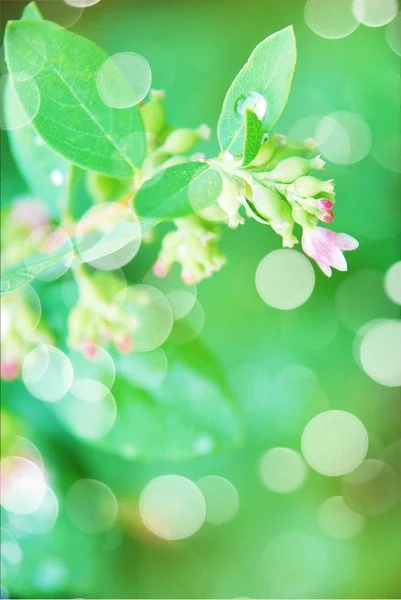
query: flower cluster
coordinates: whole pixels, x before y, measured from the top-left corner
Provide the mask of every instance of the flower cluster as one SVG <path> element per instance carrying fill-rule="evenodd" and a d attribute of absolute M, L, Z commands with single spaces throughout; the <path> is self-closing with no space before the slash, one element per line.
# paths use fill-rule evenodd
<path fill-rule="evenodd" d="M 134 339 L 133 334 L 138 325 L 135 316 L 126 314 L 123 307 L 126 290 L 124 284 L 113 273 L 99 272 L 90 273 L 81 264 L 74 269 L 74 274 L 78 285 L 79 297 L 77 304 L 70 313 L 68 321 L 68 329 L 69 333 L 67 342 L 70 347 L 81 351 L 89 359 L 96 357 L 98 345 L 102 346 L 111 342 L 117 351 L 123 354 L 132 352 L 134 348 Z"/>
<path fill-rule="evenodd" d="M 115 204 L 110 204 L 107 193 L 102 195 L 105 177 L 88 175 L 88 190 L 98 202 L 109 202 L 105 217 L 110 220 L 112 208 L 121 204 L 135 212 L 135 194 L 142 184 L 166 168 L 189 160 L 206 162 L 222 176 L 222 190 L 215 203 L 189 216 L 173 219 L 175 229 L 164 234 L 158 257 L 152 269 L 157 277 L 167 277 L 173 263 L 180 263 L 183 282 L 196 283 L 218 271 L 226 262 L 218 247 L 222 224 L 235 229 L 244 224 L 246 218 L 251 218 L 264 225 L 269 225 L 282 239 L 283 247 L 291 248 L 298 243 L 297 229 L 302 228 L 302 248 L 307 255 L 314 259 L 325 274 L 330 277 L 333 268 L 344 271 L 348 267 L 342 251 L 355 249 L 358 245 L 355 239 L 343 233 L 338 234 L 319 225 L 333 222 L 335 197 L 333 180 L 322 180 L 318 175 L 325 165 L 312 139 L 301 142 L 290 141 L 281 135 L 266 136 L 256 157 L 248 164 L 226 151 L 211 160 L 193 151 L 198 141 L 209 138 L 210 130 L 205 124 L 195 129 L 173 127 L 167 122 L 163 92 L 153 90 L 148 101 L 140 106 L 147 134 L 148 153 L 142 168 L 136 172 L 134 179 L 117 188 Z M 126 288 L 115 274 L 85 267 L 78 261 L 74 261 L 73 268 L 80 298 L 68 317 L 68 346 L 81 350 L 87 358 L 95 358 L 98 345 L 111 343 L 118 352 L 125 353 L 133 351 L 135 344 L 135 332 L 139 326 L 137 316 L 126 311 L 121 297 Z M 29 303 L 21 290 L 4 299 L 2 311 L 3 323 L 1 377 L 10 380 L 19 375 L 24 356 L 35 344 L 51 342 L 51 335 L 42 320 L 39 325 L 34 320 Z M 3 238 L 3 263 L 8 269 L 25 260 L 28 254 L 44 248 L 52 238 L 51 223 L 46 209 L 40 201 L 22 198 L 15 201 L 8 210 L 7 229 Z M 96 229 L 99 213 L 84 224 Z M 143 241 L 153 241 L 153 230 L 148 230 L 142 237 Z M 67 230 L 72 222 L 68 214 L 63 224 Z"/>
<path fill-rule="evenodd" d="M 242 160 L 225 151 L 216 159 L 206 160 L 209 164 L 220 172 L 223 182 L 222 191 L 214 206 L 199 212 L 196 218 L 181 219 L 175 222 L 178 230 L 165 236 L 154 271 L 159 276 L 165 276 L 174 260 L 182 265 L 182 277 L 185 282 L 193 282 L 209 276 L 226 262 L 215 244 L 219 234 L 215 224 L 223 223 L 232 228 L 243 225 L 247 216 L 269 226 L 282 238 L 282 246 L 292 248 L 298 241 L 293 229 L 300 225 L 302 229 L 302 248 L 307 255 L 314 259 L 325 274 L 331 276 L 331 267 L 346 271 L 347 264 L 342 251 L 357 249 L 358 241 L 345 234 L 337 234 L 318 225 L 319 222 L 327 224 L 334 220 L 334 207 L 335 197 L 333 180 L 323 180 L 313 174 L 323 170 L 325 163 L 317 152 L 315 143 L 311 138 L 301 142 L 287 140 L 283 135 L 274 134 L 263 142 L 256 157 L 249 165 L 243 166 Z M 167 127 L 162 92 L 154 92 L 149 102 L 143 105 L 144 118 L 152 137 L 153 160 L 162 168 L 181 161 L 183 154 L 190 152 L 205 130 L 205 125 L 195 131 L 180 129 L 172 130 Z"/>

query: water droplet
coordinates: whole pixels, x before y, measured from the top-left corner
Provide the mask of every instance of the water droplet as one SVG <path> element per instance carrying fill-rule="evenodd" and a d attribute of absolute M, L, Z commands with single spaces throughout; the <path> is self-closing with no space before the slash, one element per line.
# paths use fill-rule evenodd
<path fill-rule="evenodd" d="M 245 116 L 246 109 L 253 111 L 260 120 L 264 117 L 267 107 L 267 103 L 264 97 L 260 93 L 253 91 L 242 95 L 237 99 L 235 107 L 236 111 L 242 116 Z"/>

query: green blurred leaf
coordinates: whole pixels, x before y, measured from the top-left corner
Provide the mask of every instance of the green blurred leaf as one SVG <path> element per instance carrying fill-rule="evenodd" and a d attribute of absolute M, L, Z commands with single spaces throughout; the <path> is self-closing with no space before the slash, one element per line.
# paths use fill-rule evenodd
<path fill-rule="evenodd" d="M 14 159 L 29 188 L 34 195 L 44 200 L 52 217 L 58 217 L 60 210 L 65 207 L 68 193 L 68 183 L 71 163 L 51 149 L 36 132 L 33 126 L 29 124 L 21 128 L 8 131 L 9 140 Z M 12 91 L 8 81 L 5 93 L 6 118 L 10 119 L 15 109 L 15 95 Z M 51 179 L 56 175 L 60 184 L 56 186 Z"/>
<path fill-rule="evenodd" d="M 185 216 L 208 206 L 214 202 L 221 192 L 222 188 L 222 180 L 220 174 L 204 162 L 187 162 L 164 169 L 150 180 L 146 181 L 135 196 L 135 210 L 141 217 L 162 218 L 176 218 Z"/>
<path fill-rule="evenodd" d="M 25 265 L 1 276 L 1 296 L 4 296 L 32 282 L 37 277 L 53 267 L 61 261 L 66 261 L 66 264 L 71 262 L 73 257 L 73 251 L 70 246 L 65 250 L 65 245 L 62 247 L 53 254 L 46 257 L 37 262 L 33 262 L 29 265 Z"/>
<path fill-rule="evenodd" d="M 245 139 L 243 155 L 243 166 L 248 165 L 257 155 L 261 146 L 263 135 L 263 129 L 262 124 L 258 117 L 252 110 L 246 109 L 245 114 Z"/>
<path fill-rule="evenodd" d="M 130 459 L 143 461 L 164 460 L 182 460 L 214 454 L 220 450 L 237 444 L 241 438 L 241 429 L 236 407 L 219 366 L 215 360 L 200 344 L 195 343 L 184 348 L 167 344 L 163 346 L 167 359 L 168 371 L 161 374 L 162 365 L 155 362 L 153 353 L 135 354 L 117 359 L 117 378 L 111 391 L 117 404 L 117 418 L 111 429 L 104 437 L 88 442 L 108 452 Z M 62 423 L 68 398 L 52 406 Z M 74 427 L 66 426 L 74 434 Z"/>
<path fill-rule="evenodd" d="M 244 120 L 238 105 L 242 101 L 246 101 L 248 96 L 253 93 L 261 96 L 266 102 L 266 110 L 261 119 L 264 132 L 270 131 L 279 118 L 286 104 L 289 94 L 296 61 L 296 49 L 293 28 L 290 26 L 269 36 L 256 47 L 245 65 L 234 80 L 227 93 L 224 102 L 218 125 L 218 136 L 221 148 L 229 151 L 235 155 L 240 155 L 243 149 L 245 133 Z"/>
<path fill-rule="evenodd" d="M 17 21 L 8 23 L 5 39 L 7 63 L 16 92 L 26 113 L 32 115 L 34 99 L 32 93 L 33 85 L 37 85 L 40 95 L 40 107 L 33 121 L 33 126 L 50 147 L 72 162 L 86 169 L 113 176 L 132 177 L 135 167 L 141 166 L 146 148 L 142 120 L 137 106 L 125 109 L 114 109 L 104 104 L 97 91 L 96 82 L 97 73 L 108 56 L 97 45 L 54 24 L 46 21 Z M 44 60 L 43 68 L 37 67 Z M 24 79 L 18 76 L 23 71 Z"/>

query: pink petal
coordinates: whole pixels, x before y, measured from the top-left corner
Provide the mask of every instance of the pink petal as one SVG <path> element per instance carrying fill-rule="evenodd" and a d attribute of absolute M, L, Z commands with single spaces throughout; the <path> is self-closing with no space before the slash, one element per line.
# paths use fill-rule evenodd
<path fill-rule="evenodd" d="M 331 277 L 332 273 L 332 270 L 328 264 L 324 262 L 318 261 L 316 261 L 318 265 L 323 272 L 326 276 Z"/>
<path fill-rule="evenodd" d="M 359 243 L 356 239 L 349 235 L 344 233 L 341 233 L 337 235 L 337 246 L 342 250 L 353 250 L 359 247 Z"/>
<path fill-rule="evenodd" d="M 335 268 L 340 271 L 347 271 L 347 264 L 346 260 L 341 251 L 337 248 L 332 252 L 331 259 L 331 265 Z"/>

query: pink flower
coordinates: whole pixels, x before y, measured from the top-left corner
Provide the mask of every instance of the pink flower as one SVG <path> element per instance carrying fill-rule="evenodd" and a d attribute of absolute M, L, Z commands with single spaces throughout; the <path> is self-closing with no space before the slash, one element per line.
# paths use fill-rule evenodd
<path fill-rule="evenodd" d="M 336 233 L 318 226 L 316 227 L 304 230 L 302 238 L 302 246 L 305 253 L 316 261 L 323 272 L 330 277 L 332 273 L 331 267 L 341 271 L 347 271 L 347 263 L 341 251 L 356 249 L 359 245 L 357 240 L 350 236 L 344 233 Z"/>
<path fill-rule="evenodd" d="M 89 340 L 85 340 L 82 345 L 82 351 L 85 357 L 90 360 L 95 358 L 97 354 L 97 347 L 93 341 Z"/>
<path fill-rule="evenodd" d="M 169 267 L 168 266 L 162 259 L 158 259 L 153 266 L 153 271 L 154 275 L 160 278 L 162 278 L 166 277 L 169 271 Z"/>
<path fill-rule="evenodd" d="M 11 357 L 2 357 L 0 368 L 0 372 L 1 378 L 5 381 L 11 381 L 15 380 L 18 376 L 20 372 L 20 366 L 19 362 L 17 358 Z"/>
<path fill-rule="evenodd" d="M 118 351 L 122 354 L 126 354 L 132 352 L 134 347 L 134 343 L 132 337 L 127 333 L 124 333 L 117 335 L 114 340 L 114 343 L 117 350 Z"/>

